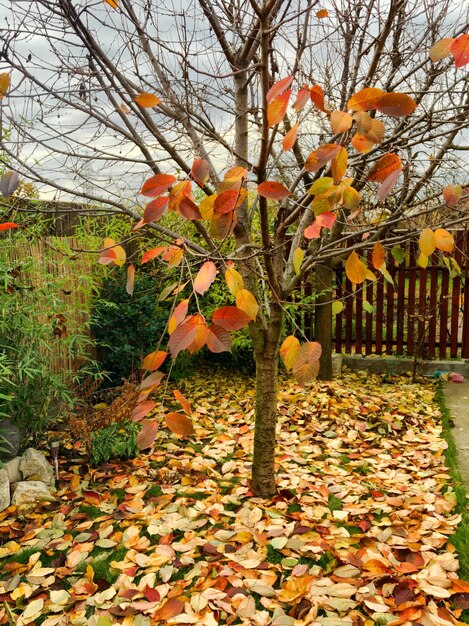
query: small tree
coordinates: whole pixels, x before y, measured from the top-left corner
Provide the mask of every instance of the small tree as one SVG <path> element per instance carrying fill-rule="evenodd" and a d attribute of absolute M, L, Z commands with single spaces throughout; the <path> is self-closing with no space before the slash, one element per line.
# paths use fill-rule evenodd
<path fill-rule="evenodd" d="M 53 189 L 78 196 L 136 221 L 136 237 L 142 228 L 154 234 L 156 246 L 146 252 L 141 263 L 157 259 L 182 271 L 174 293 L 189 279 L 192 283 L 191 296 L 175 302 L 168 326 L 168 350 L 174 359 L 181 350 L 195 351 L 206 344 L 214 353 L 230 349 L 230 333 L 248 325 L 256 360 L 256 412 L 252 485 L 256 495 L 268 497 L 275 492 L 274 466 L 276 433 L 278 354 L 300 383 L 309 383 L 318 373 L 322 341 L 323 375 L 330 376 L 331 343 L 331 269 L 351 239 L 345 266 L 348 278 L 357 285 L 385 273 L 388 250 L 403 239 L 395 230 L 404 217 L 420 234 L 420 221 L 446 204 L 452 209 L 445 219 L 446 228 L 467 219 L 458 202 L 464 192 L 458 184 L 446 187 L 444 203 L 440 198 L 443 178 L 457 178 L 462 147 L 456 142 L 468 124 L 468 76 L 460 69 L 468 60 L 467 18 L 454 11 L 450 2 L 395 1 L 331 1 L 326 10 L 313 0 L 194 0 L 177 5 L 140 0 L 62 0 L 21 3 L 1 0 L 0 5 L 8 12 L 8 30 L 3 30 L 3 124 L 9 130 L 1 145 L 20 173 Z M 288 310 L 301 279 L 316 269 L 323 299 L 316 342 L 303 341 L 298 327 L 280 346 L 284 320 L 295 327 Z M 213 314 L 211 324 L 204 318 L 202 298 L 219 272 L 223 273 L 233 300 Z M 454 245 L 447 229 L 426 230 L 421 234 L 421 265 L 436 248 L 449 253 Z M 153 372 L 142 383 L 143 399 L 163 378 L 158 369 L 167 352 L 159 349 L 145 359 L 144 368 Z M 107 240 L 100 254 L 101 263 L 127 263 L 120 243 Z M 181 414 L 173 414 L 168 424 L 177 432 L 190 433 L 191 423 Z M 139 179 L 152 171 L 139 193 L 152 199 L 142 211 L 135 198 Z M 373 272 L 359 255 L 373 248 Z M 131 292 L 134 266 L 129 264 L 128 288 Z M 3 183 L 6 195 L 13 189 L 10 179 Z"/>

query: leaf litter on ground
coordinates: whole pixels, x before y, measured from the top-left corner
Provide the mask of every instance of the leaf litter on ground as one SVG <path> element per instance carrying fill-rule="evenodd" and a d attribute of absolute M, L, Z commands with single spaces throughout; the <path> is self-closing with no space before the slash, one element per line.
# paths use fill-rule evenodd
<path fill-rule="evenodd" d="M 346 375 L 341 380 L 302 387 L 284 380 L 279 394 L 278 495 L 268 501 L 253 497 L 249 484 L 253 435 L 253 380 L 224 373 L 185 380 L 182 390 L 191 406 L 195 434 L 181 439 L 161 425 L 153 449 L 133 461 L 108 463 L 95 469 L 74 461 L 61 460 L 61 479 L 56 503 L 8 509 L 0 515 L 0 624 L 85 625 L 95 626 L 169 624 L 242 624 L 288 626 L 369 626 L 373 624 L 443 626 L 459 623 L 469 585 L 458 577 L 458 557 L 450 541 L 461 517 L 453 511 L 456 500 L 444 462 L 441 416 L 433 401 L 434 389 L 428 384 L 414 385 L 399 377 L 386 384 L 376 376 Z M 81 444 L 71 441 L 67 446 L 75 450 Z"/>

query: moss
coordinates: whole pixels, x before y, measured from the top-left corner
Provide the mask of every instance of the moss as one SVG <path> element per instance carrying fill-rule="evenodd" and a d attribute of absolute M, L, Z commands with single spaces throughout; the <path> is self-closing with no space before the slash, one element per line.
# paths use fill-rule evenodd
<path fill-rule="evenodd" d="M 162 495 L 163 495 L 163 491 L 160 485 L 154 485 L 148 489 L 145 494 L 145 498 L 149 499 L 153 497 L 158 497 Z"/>
<path fill-rule="evenodd" d="M 103 516 L 107 514 L 97 507 L 93 506 L 85 505 L 81 505 L 78 510 L 79 513 L 85 514 L 88 518 L 93 520 Z"/>
<path fill-rule="evenodd" d="M 329 493 L 328 498 L 328 506 L 331 511 L 338 511 L 343 509 L 343 505 L 341 500 L 334 495 Z"/>
<path fill-rule="evenodd" d="M 266 561 L 273 564 L 280 564 L 281 562 L 285 557 L 285 555 L 280 551 L 275 549 L 272 545 L 268 544 L 267 547 Z"/>

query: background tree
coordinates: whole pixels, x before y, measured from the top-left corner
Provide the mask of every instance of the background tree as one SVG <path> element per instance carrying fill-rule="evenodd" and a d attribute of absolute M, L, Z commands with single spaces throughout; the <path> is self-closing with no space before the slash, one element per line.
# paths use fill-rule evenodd
<path fill-rule="evenodd" d="M 44 192 L 70 194 L 104 206 L 154 233 L 157 244 L 142 261 L 159 258 L 194 279 L 193 314 L 188 315 L 187 300 L 180 301 L 171 318 L 169 349 L 174 357 L 182 349 L 194 350 L 205 343 L 214 351 L 229 349 L 229 331 L 248 323 L 256 360 L 256 416 L 252 489 L 257 495 L 270 496 L 275 492 L 274 469 L 278 363 L 281 334 L 293 295 L 303 277 L 316 268 L 322 299 L 315 338 L 323 344 L 323 376 L 330 376 L 331 269 L 351 238 L 346 265 L 347 276 L 357 284 L 374 278 L 358 254 L 373 247 L 375 271 L 386 272 L 386 250 L 404 237 L 395 231 L 402 219 L 419 234 L 430 213 L 434 214 L 433 227 L 455 225 L 467 219 L 459 201 L 463 190 L 455 184 L 441 200 L 442 181 L 457 182 L 464 146 L 459 142 L 468 124 L 468 76 L 462 67 L 468 60 L 467 10 L 457 3 L 409 1 L 331 2 L 324 6 L 313 0 L 206 0 L 155 2 L 139 0 L 36 0 L 32 2 L 0 1 L 7 28 L 2 28 L 3 100 L 2 107 L 3 149 L 19 173 L 43 185 Z M 291 334 L 281 348 L 282 357 L 301 383 L 311 380 L 319 370 L 320 344 L 300 341 Z M 215 269 L 224 273 L 237 306 L 214 315 L 211 327 L 203 319 L 201 297 L 215 277 Z M 421 264 L 436 246 L 447 253 L 453 248 L 447 231 L 430 231 L 423 236 Z M 122 248 L 108 240 L 100 262 L 126 263 Z M 136 196 L 141 180 L 150 174 L 140 193 L 154 198 L 142 213 Z M 148 391 L 161 380 L 155 371 L 143 386 Z M 153 370 L 164 350 L 145 363 Z M 446 204 L 452 212 L 437 212 Z"/>

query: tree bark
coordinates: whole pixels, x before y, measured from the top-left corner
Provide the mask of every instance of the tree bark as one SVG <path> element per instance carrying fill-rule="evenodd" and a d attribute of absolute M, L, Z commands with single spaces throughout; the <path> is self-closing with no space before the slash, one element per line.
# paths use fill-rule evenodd
<path fill-rule="evenodd" d="M 315 337 L 322 347 L 322 353 L 320 359 L 320 368 L 318 378 L 321 380 L 331 380 L 333 376 L 332 367 L 332 302 L 333 272 L 331 268 L 326 265 L 318 264 L 315 269 L 316 277 L 316 289 L 320 294 L 317 299 L 317 306 L 315 310 Z"/>
<path fill-rule="evenodd" d="M 282 313 L 278 311 L 273 311 L 266 330 L 264 332 L 264 340 L 262 348 L 255 351 L 256 361 L 256 409 L 252 477 L 252 488 L 256 496 L 268 498 L 276 494 L 275 475 L 275 460 L 276 438 L 277 409 L 278 367 L 279 348 L 282 318 Z"/>

